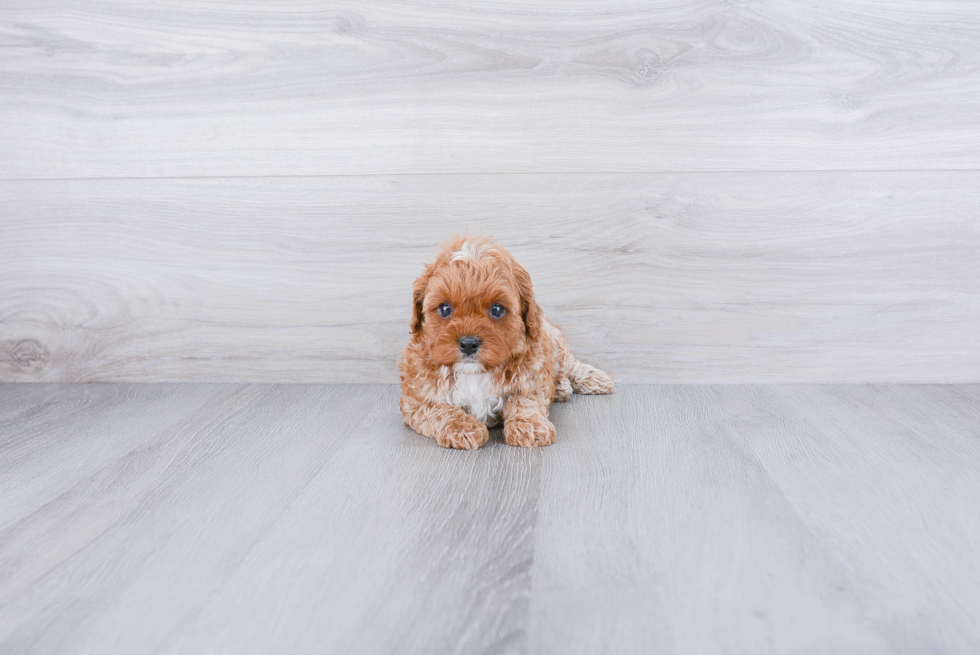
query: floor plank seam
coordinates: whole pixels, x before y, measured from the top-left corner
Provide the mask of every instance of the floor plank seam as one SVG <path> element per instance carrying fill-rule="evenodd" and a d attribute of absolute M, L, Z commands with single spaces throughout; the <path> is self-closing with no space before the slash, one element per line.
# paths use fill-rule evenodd
<path fill-rule="evenodd" d="M 394 172 L 358 173 L 286 174 L 220 175 L 149 176 L 40 177 L 20 178 L 0 178 L 0 183 L 45 182 L 107 182 L 116 181 L 201 180 L 296 179 L 437 177 L 563 176 L 699 175 L 758 174 L 806 174 L 833 173 L 837 174 L 942 173 L 980 173 L 980 168 L 965 167 L 961 168 L 868 168 L 846 169 L 837 168 L 777 169 L 677 169 L 574 171 L 506 171 L 424 172 L 416 173 Z"/>

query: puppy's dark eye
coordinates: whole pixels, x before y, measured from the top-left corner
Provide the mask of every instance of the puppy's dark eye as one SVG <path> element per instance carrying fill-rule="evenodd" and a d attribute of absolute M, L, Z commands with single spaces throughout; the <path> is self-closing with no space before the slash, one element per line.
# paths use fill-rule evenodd
<path fill-rule="evenodd" d="M 491 307 L 489 312 L 491 317 L 499 319 L 503 317 L 505 313 L 505 309 L 502 305 L 498 303 L 494 303 Z"/>
<path fill-rule="evenodd" d="M 442 303 L 438 308 L 438 312 L 440 317 L 444 318 L 448 318 L 452 313 L 452 307 L 447 303 Z"/>

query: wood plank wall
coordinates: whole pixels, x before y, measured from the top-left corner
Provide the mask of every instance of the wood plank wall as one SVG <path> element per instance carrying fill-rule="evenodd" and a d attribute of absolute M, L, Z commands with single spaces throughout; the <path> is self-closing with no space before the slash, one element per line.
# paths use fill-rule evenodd
<path fill-rule="evenodd" d="M 951 0 L 860 0 L 828 3 L 625 0 L 565 2 L 315 2 L 13 0 L 0 7 L 0 381 L 394 381 L 396 356 L 406 341 L 411 282 L 441 240 L 458 231 L 491 232 L 527 266 L 548 316 L 563 326 L 579 356 L 630 382 L 979 382 L 980 359 L 980 4 Z"/>

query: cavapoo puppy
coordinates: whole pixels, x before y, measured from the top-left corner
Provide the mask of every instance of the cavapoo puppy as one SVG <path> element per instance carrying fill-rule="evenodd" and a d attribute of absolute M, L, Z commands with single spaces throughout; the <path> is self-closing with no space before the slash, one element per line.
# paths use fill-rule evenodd
<path fill-rule="evenodd" d="M 566 401 L 572 392 L 587 394 L 613 393 L 614 383 L 610 375 L 574 359 L 559 328 L 546 320 L 534 297 L 530 276 L 506 250 L 485 237 L 456 237 L 442 247 L 434 263 L 428 265 L 413 287 L 414 304 L 411 322 L 411 338 L 400 363 L 402 396 L 400 405 L 406 424 L 446 448 L 473 449 L 487 443 L 488 429 L 503 420 L 505 443 L 515 446 L 531 447 L 551 445 L 555 440 L 555 426 L 547 419 L 552 401 Z"/>

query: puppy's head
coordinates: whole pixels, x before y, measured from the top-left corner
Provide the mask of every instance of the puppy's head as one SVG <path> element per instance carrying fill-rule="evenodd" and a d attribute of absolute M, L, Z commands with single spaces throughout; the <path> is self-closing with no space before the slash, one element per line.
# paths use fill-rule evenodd
<path fill-rule="evenodd" d="M 415 282 L 413 289 L 414 303 L 411 329 L 427 347 L 431 359 L 436 365 L 447 366 L 460 362 L 478 363 L 488 368 L 499 366 L 524 352 L 529 342 L 539 340 L 541 330 L 541 311 L 534 299 L 529 275 L 506 250 L 495 244 L 487 237 L 461 237 L 457 236 L 442 247 L 436 259 Z"/>

